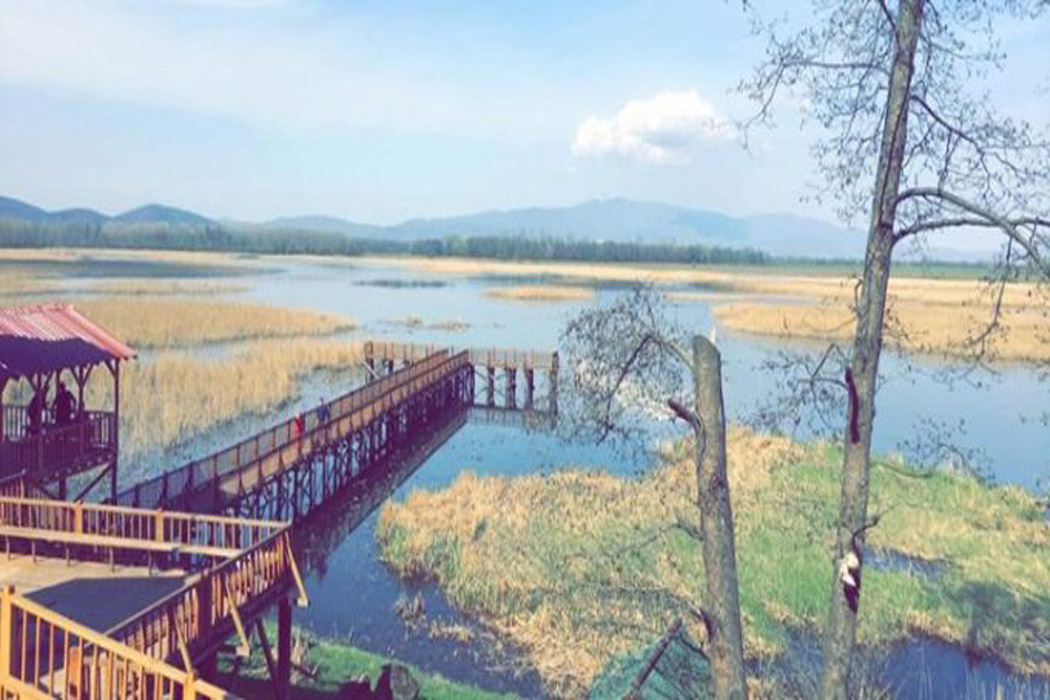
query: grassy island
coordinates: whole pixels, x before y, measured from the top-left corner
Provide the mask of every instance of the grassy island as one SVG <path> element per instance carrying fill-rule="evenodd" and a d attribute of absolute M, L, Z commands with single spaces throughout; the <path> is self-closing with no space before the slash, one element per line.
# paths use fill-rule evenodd
<path fill-rule="evenodd" d="M 554 695 L 579 697 L 609 660 L 658 635 L 702 591 L 702 561 L 691 531 L 690 495 L 696 488 L 685 442 L 667 448 L 662 462 L 641 478 L 622 478 L 594 472 L 562 472 L 550 476 L 478 477 L 465 473 L 444 491 L 412 493 L 403 503 L 389 502 L 382 510 L 377 533 L 384 560 L 404 576 L 434 577 L 455 604 L 522 647 Z M 1017 487 L 992 487 L 964 474 L 917 473 L 890 458 L 873 466 L 871 512 L 884 515 L 870 534 L 862 611 L 861 642 L 873 649 L 913 635 L 928 635 L 992 655 L 1025 672 L 1050 673 L 1050 533 L 1043 506 L 1035 496 Z M 774 659 L 786 649 L 791 629 L 818 630 L 826 609 L 841 465 L 840 449 L 826 443 L 803 444 L 734 427 L 729 436 L 729 467 L 737 530 L 737 547 L 747 653 L 754 659 Z M 701 640 L 704 632 L 694 624 L 692 635 Z"/>

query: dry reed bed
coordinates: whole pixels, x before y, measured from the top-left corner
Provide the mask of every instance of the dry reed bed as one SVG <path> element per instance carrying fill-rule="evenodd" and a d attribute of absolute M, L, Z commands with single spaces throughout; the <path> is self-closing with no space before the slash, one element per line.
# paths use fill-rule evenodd
<path fill-rule="evenodd" d="M 486 291 L 485 295 L 494 298 L 522 302 L 563 302 L 580 301 L 593 299 L 595 293 L 592 289 L 581 287 L 549 285 L 523 285 L 508 287 L 497 287 Z"/>
<path fill-rule="evenodd" d="M 67 288 L 82 293 L 91 293 L 128 296 L 204 296 L 238 294 L 249 290 L 248 285 L 201 279 L 186 280 L 182 279 L 126 278 L 122 279 L 106 279 L 90 285 Z"/>
<path fill-rule="evenodd" d="M 168 447 L 191 438 L 199 432 L 248 414 L 266 415 L 298 396 L 301 380 L 312 372 L 320 370 L 351 370 L 363 356 L 360 342 L 296 338 L 292 339 L 254 341 L 225 358 L 215 360 L 201 359 L 184 352 L 164 352 L 146 362 L 130 362 L 123 373 L 121 387 L 122 451 L 131 457 L 149 450 Z M 111 405 L 109 373 L 98 370 L 92 377 L 90 405 Z"/>
<path fill-rule="evenodd" d="M 314 311 L 257 304 L 154 298 L 138 298 L 130 299 L 112 298 L 106 299 L 77 300 L 73 302 L 76 309 L 132 346 L 144 348 L 184 347 L 203 343 L 265 338 L 326 335 L 354 328 L 353 320 Z"/>
<path fill-rule="evenodd" d="M 987 337 L 986 348 L 979 342 L 993 320 L 992 304 L 925 301 L 921 295 L 909 298 L 894 295 L 888 310 L 886 327 L 888 344 L 906 351 L 961 357 L 970 356 L 984 349 L 990 358 L 1012 361 L 1044 361 L 1050 359 L 1050 305 L 1038 301 L 1030 306 L 1004 303 L 995 331 Z M 756 303 L 736 303 L 715 305 L 713 314 L 720 325 L 734 331 L 774 337 L 825 340 L 844 340 L 852 337 L 855 325 L 854 315 L 848 302 L 778 304 Z M 944 290 L 935 290 L 938 297 L 952 297 Z M 1015 291 L 1011 296 L 1029 299 L 1023 292 Z"/>
<path fill-rule="evenodd" d="M 0 250 L 0 260 L 21 261 L 46 261 L 73 262 L 85 260 L 118 258 L 122 259 L 182 263 L 188 265 L 197 265 L 247 267 L 256 266 L 256 259 L 252 256 L 233 253 L 188 251 L 76 248 L 6 248 Z"/>
<path fill-rule="evenodd" d="M 423 273 L 446 276 L 476 276 L 481 275 L 554 277 L 585 282 L 609 281 L 616 282 L 643 282 L 657 284 L 725 283 L 738 275 L 693 267 L 645 264 L 613 264 L 591 263 L 499 261 L 482 259 L 458 258 L 370 257 L 355 259 L 355 264 L 385 267 L 400 267 Z"/>
<path fill-rule="evenodd" d="M 545 477 L 477 477 L 464 473 L 447 490 L 413 493 L 402 503 L 387 503 L 381 513 L 377 533 L 383 558 L 402 574 L 436 578 L 454 603 L 518 645 L 542 675 L 550 694 L 580 698 L 605 663 L 663 632 L 671 618 L 688 615 L 678 601 L 702 595 L 703 568 L 698 545 L 676 523 L 694 521 L 688 498 L 696 489 L 685 443 L 670 450 L 668 462 L 640 480 L 622 479 L 598 473 L 566 473 Z M 904 571 L 867 569 L 860 640 L 872 646 L 920 633 L 973 645 L 1023 668 L 1050 674 L 1050 599 L 1045 592 L 1050 576 L 1050 534 L 1035 498 L 1017 488 L 989 488 L 966 476 L 937 474 L 920 479 L 880 462 L 873 471 L 873 512 L 888 511 L 869 539 L 874 547 L 947 563 L 941 578 L 927 578 Z M 738 559 L 748 655 L 763 658 L 787 648 L 784 625 L 818 628 L 826 607 L 841 454 L 827 445 L 803 445 L 734 428 L 729 435 L 729 469 L 737 518 Z M 703 631 L 693 624 L 694 637 L 703 639 Z"/>

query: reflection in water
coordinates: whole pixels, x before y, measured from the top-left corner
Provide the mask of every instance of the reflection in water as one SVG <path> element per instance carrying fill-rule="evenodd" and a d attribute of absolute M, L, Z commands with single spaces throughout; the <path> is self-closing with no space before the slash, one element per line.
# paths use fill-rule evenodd
<path fill-rule="evenodd" d="M 1050 678 L 1018 674 L 994 659 L 968 653 L 958 646 L 929 638 L 914 638 L 885 648 L 865 649 L 856 661 L 855 675 L 868 692 L 865 696 L 882 697 L 882 690 L 888 690 L 892 698 L 931 700 L 1047 700 L 1050 696 Z M 788 633 L 788 650 L 785 656 L 760 666 L 756 665 L 751 670 L 781 681 L 797 697 L 816 697 L 819 684 L 822 652 L 819 638 L 810 632 L 793 630 Z"/>
<path fill-rule="evenodd" d="M 402 582 L 379 563 L 375 542 L 375 511 L 465 426 L 471 409 L 455 409 L 431 425 L 424 436 L 411 447 L 399 451 L 377 466 L 376 477 L 354 480 L 345 491 L 295 527 L 296 550 L 303 567 L 311 603 L 299 621 L 323 635 L 349 639 L 351 643 L 374 652 L 388 654 L 456 680 L 503 692 L 514 692 L 530 698 L 541 694 L 537 673 L 520 667 L 511 649 L 493 643 L 492 637 L 476 625 L 463 621 L 432 582 L 416 581 Z M 468 629 L 469 639 L 432 637 L 427 629 L 408 626 L 395 612 L 396 603 L 406 596 L 421 598 L 427 621 L 437 627 Z"/>

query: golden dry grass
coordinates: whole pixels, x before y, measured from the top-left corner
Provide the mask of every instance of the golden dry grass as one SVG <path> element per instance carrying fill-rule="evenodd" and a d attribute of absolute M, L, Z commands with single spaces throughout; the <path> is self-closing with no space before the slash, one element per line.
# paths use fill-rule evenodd
<path fill-rule="evenodd" d="M 583 697 L 596 674 L 614 657 L 655 637 L 683 610 L 673 601 L 677 597 L 702 602 L 703 568 L 698 544 L 674 525 L 694 520 L 688 498 L 696 489 L 688 444 L 669 449 L 667 462 L 640 479 L 622 479 L 599 473 L 569 472 L 550 476 L 478 477 L 464 473 L 446 490 L 412 493 L 403 503 L 389 502 L 381 511 L 377 533 L 383 558 L 402 574 L 435 577 L 454 603 L 521 647 L 554 696 Z M 942 474 L 918 478 L 879 461 L 872 474 L 872 511 L 886 514 L 870 535 L 871 547 L 947 563 L 943 576 L 928 579 L 902 570 L 867 569 L 860 639 L 870 645 L 888 643 L 918 632 L 960 643 L 966 641 L 1025 670 L 1050 673 L 1050 601 L 1045 589 L 1050 577 L 1050 535 L 1037 499 L 1018 488 L 990 488 L 967 476 Z M 750 657 L 765 657 L 785 649 L 784 625 L 818 629 L 826 609 L 842 453 L 826 444 L 804 445 L 735 428 L 729 434 L 729 472 L 736 516 L 738 561 L 747 652 Z M 703 630 L 693 626 L 694 638 L 703 639 Z"/>
<path fill-rule="evenodd" d="M 70 262 L 89 259 L 120 259 L 182 263 L 187 265 L 232 266 L 252 266 L 256 265 L 254 257 L 233 253 L 184 251 L 114 249 L 73 248 L 0 248 L 0 260 L 21 261 L 53 261 Z"/>
<path fill-rule="evenodd" d="M 17 297 L 23 295 L 40 293 L 53 289 L 53 285 L 49 285 L 46 281 L 38 278 L 31 271 L 17 268 L 11 268 L 3 271 L 3 277 L 0 283 L 0 297 Z M 11 299 L 12 304 L 18 299 Z"/>
<path fill-rule="evenodd" d="M 953 356 L 972 355 L 980 349 L 978 339 L 991 322 L 992 311 L 990 306 L 933 303 L 924 301 L 906 301 L 897 296 L 888 312 L 887 335 L 889 345 L 913 352 Z M 733 303 L 714 306 L 713 313 L 720 326 L 736 331 L 774 337 L 825 340 L 840 340 L 852 338 L 856 319 L 849 306 L 841 303 L 779 305 L 756 303 Z M 1041 361 L 1050 359 L 1050 307 L 1037 305 L 1032 307 L 1004 306 L 999 321 L 1000 327 L 989 339 L 988 348 L 993 358 L 1014 361 Z"/>
<path fill-rule="evenodd" d="M 313 371 L 325 369 L 338 370 L 354 368 L 363 354 L 360 342 L 298 338 L 254 341 L 223 359 L 202 359 L 183 352 L 165 352 L 145 362 L 129 362 L 122 375 L 122 448 L 128 456 L 152 449 L 164 448 L 193 437 L 201 431 L 246 414 L 267 414 L 297 396 L 301 379 Z M 110 405 L 110 379 L 107 372 L 98 369 L 92 377 L 89 405 Z"/>
<path fill-rule="evenodd" d="M 423 273 L 446 276 L 477 276 L 482 275 L 555 277 L 587 282 L 602 281 L 627 282 L 646 282 L 656 284 L 674 284 L 726 282 L 735 276 L 730 273 L 703 269 L 694 267 L 650 264 L 635 264 L 544 262 L 518 262 L 463 258 L 369 257 L 354 259 L 354 264 L 383 267 L 400 267 Z"/>
<path fill-rule="evenodd" d="M 549 476 L 477 477 L 466 471 L 446 490 L 412 492 L 403 503 L 389 502 L 381 510 L 378 533 L 384 557 L 407 575 L 434 575 L 452 590 L 452 598 L 523 649 L 554 695 L 578 697 L 612 656 L 631 650 L 640 639 L 666 630 L 671 611 L 646 609 L 619 599 L 613 592 L 601 599 L 600 610 L 590 608 L 602 594 L 588 574 L 588 558 L 603 548 L 612 559 L 618 550 L 672 522 L 687 508 L 688 494 L 695 490 L 695 474 L 687 461 L 675 459 L 638 483 L 601 473 L 564 472 Z M 754 495 L 768 483 L 774 466 L 794 458 L 799 449 L 787 439 L 756 435 L 738 428 L 731 431 L 730 476 L 738 509 L 750 509 Z M 697 561 L 686 562 L 673 556 L 659 557 L 625 587 L 665 580 L 679 595 L 691 595 L 689 580 L 702 574 Z M 560 591 L 538 605 L 531 605 L 537 589 L 549 586 Z M 578 590 L 561 590 L 561 582 L 580 584 Z M 621 566 L 632 570 L 635 563 L 626 555 Z M 493 610 L 513 611 L 509 614 L 492 615 Z M 694 628 L 694 636 L 701 639 L 704 633 Z"/>
<path fill-rule="evenodd" d="M 107 299 L 76 300 L 73 305 L 78 311 L 132 346 L 142 348 L 181 347 L 204 343 L 234 340 L 330 334 L 355 327 L 352 320 L 310 310 L 242 303 L 159 298 Z"/>
<path fill-rule="evenodd" d="M 78 292 L 86 292 L 118 296 L 205 296 L 235 294 L 247 291 L 250 288 L 246 285 L 203 279 L 180 279 L 124 278 L 103 280 L 91 285 L 73 287 Z"/>
<path fill-rule="evenodd" d="M 588 300 L 593 299 L 594 293 L 592 289 L 582 287 L 547 285 L 524 285 L 508 287 L 498 287 L 490 289 L 485 292 L 486 296 L 506 300 L 524 302 L 564 302 Z"/>

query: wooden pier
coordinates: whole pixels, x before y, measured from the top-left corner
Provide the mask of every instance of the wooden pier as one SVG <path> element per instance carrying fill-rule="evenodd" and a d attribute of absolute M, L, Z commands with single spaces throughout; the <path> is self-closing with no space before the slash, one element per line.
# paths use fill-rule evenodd
<path fill-rule="evenodd" d="M 252 632 L 259 636 L 278 698 L 287 696 L 290 667 L 291 604 L 306 604 L 305 591 L 289 538 L 293 524 L 352 493 L 358 507 L 340 529 L 353 528 L 480 407 L 490 421 L 509 422 L 516 413 L 530 423 L 549 424 L 557 414 L 557 354 L 495 349 L 452 349 L 431 345 L 370 341 L 363 346 L 367 383 L 311 412 L 295 416 L 232 446 L 112 494 L 102 505 L 51 499 L 45 482 L 66 477 L 65 467 L 49 466 L 37 432 L 33 468 L 16 468 L 26 459 L 0 463 L 0 535 L 7 558 L 0 570 L 0 700 L 58 698 L 232 698 L 208 681 L 217 655 L 233 637 L 237 654 L 248 654 Z M 95 586 L 126 585 L 137 595 L 121 597 L 132 611 L 79 610 L 88 597 L 75 593 L 84 580 Z M 58 441 L 67 452 L 74 444 L 76 472 L 93 463 L 88 447 L 101 440 Z M 277 653 L 274 657 L 260 618 L 276 604 L 278 611 Z M 112 453 L 106 453 L 104 474 L 116 475 L 116 427 L 112 427 Z M 11 435 L 19 436 L 20 419 L 9 406 Z M 10 440 L 2 457 L 26 440 Z M 545 389 L 544 410 L 538 396 Z M 475 392 L 480 377 L 484 392 Z"/>
<path fill-rule="evenodd" d="M 319 409 L 288 420 L 221 451 L 139 483 L 119 493 L 112 502 L 129 507 L 172 508 L 186 511 L 294 521 L 309 514 L 356 478 L 382 468 L 393 451 L 418 440 L 418 432 L 444 414 L 476 405 L 475 388 L 479 370 L 471 358 L 482 358 L 484 370 L 497 366 L 505 373 L 520 367 L 556 372 L 557 360 L 537 353 L 518 353 L 503 351 L 459 351 L 423 345 L 392 343 L 365 343 L 364 361 L 373 381 L 325 405 L 326 416 Z M 539 414 L 528 395 L 522 407 L 532 418 Z M 513 412 L 516 401 L 505 402 L 504 411 Z M 556 399 L 548 402 L 556 413 Z"/>

